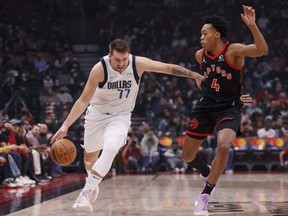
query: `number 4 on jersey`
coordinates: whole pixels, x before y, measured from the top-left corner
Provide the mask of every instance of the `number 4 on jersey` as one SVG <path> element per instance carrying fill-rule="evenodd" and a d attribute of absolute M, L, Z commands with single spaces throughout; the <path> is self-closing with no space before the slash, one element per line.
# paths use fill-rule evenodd
<path fill-rule="evenodd" d="M 211 88 L 212 88 L 216 89 L 214 90 L 218 92 L 220 89 L 220 87 L 218 83 L 217 84 L 217 80 L 215 77 L 212 81 Z"/>

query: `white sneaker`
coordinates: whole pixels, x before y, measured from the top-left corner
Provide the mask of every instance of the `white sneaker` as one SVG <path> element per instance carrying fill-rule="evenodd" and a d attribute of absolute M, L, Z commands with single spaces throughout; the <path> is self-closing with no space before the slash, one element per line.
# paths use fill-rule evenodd
<path fill-rule="evenodd" d="M 225 173 L 226 174 L 232 175 L 234 172 L 232 169 L 230 170 L 226 170 Z"/>
<path fill-rule="evenodd" d="M 17 177 L 14 182 L 17 186 L 18 187 L 28 186 L 27 185 L 27 183 L 19 177 Z"/>
<path fill-rule="evenodd" d="M 180 171 L 180 169 L 179 168 L 175 168 L 175 170 L 174 170 L 177 175 Z"/>
<path fill-rule="evenodd" d="M 97 185 L 97 188 L 93 190 L 82 190 L 72 207 L 77 210 L 84 209 L 82 210 L 87 211 L 91 213 L 93 212 L 93 208 L 91 204 L 92 203 L 97 199 L 99 192 L 99 188 Z"/>
<path fill-rule="evenodd" d="M 17 184 L 15 183 L 13 178 L 6 178 L 2 183 L 5 187 L 10 188 L 16 188 L 17 186 Z"/>
<path fill-rule="evenodd" d="M 181 173 L 184 174 L 185 174 L 185 170 L 186 172 L 185 168 L 182 167 L 180 170 Z"/>
<path fill-rule="evenodd" d="M 22 178 L 23 178 L 31 185 L 35 185 L 36 183 L 37 182 L 33 180 L 27 176 L 22 176 Z"/>
<path fill-rule="evenodd" d="M 209 194 L 200 194 L 200 195 L 197 201 L 196 200 L 197 206 L 195 207 L 194 214 L 195 215 L 207 215 L 205 216 L 209 215 L 208 209 L 208 205 L 210 196 Z"/>
<path fill-rule="evenodd" d="M 19 176 L 18 179 L 20 179 L 21 182 L 26 186 L 30 186 L 31 184 L 31 182 L 29 180 L 22 176 Z"/>

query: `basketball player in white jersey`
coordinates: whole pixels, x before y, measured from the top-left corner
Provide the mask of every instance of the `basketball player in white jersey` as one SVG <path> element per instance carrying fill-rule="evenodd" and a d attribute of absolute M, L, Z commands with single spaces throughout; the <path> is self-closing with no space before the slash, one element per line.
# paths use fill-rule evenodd
<path fill-rule="evenodd" d="M 128 43 L 121 39 L 115 39 L 109 45 L 109 54 L 101 59 L 92 69 L 84 89 L 80 97 L 73 106 L 67 118 L 60 128 L 52 138 L 51 143 L 65 136 L 69 128 L 74 122 L 85 110 L 88 107 L 85 118 L 84 137 L 84 161 L 88 176 L 84 187 L 73 206 L 76 209 L 85 209 L 91 212 L 93 211 L 92 202 L 96 200 L 99 192 L 99 184 L 108 172 L 118 151 L 126 142 L 127 133 L 131 123 L 131 112 L 133 111 L 140 83 L 141 76 L 145 71 L 150 72 L 155 72 L 191 78 L 195 79 L 198 86 L 204 78 L 199 74 L 174 64 L 168 64 L 138 56 L 134 56 L 130 54 L 130 48 Z M 102 150 L 101 156 L 98 158 L 100 150 Z"/>

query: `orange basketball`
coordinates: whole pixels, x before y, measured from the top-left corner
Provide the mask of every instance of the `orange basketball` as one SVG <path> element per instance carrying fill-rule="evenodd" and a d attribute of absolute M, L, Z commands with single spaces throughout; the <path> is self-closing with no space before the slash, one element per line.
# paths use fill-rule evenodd
<path fill-rule="evenodd" d="M 60 140 L 56 140 L 52 145 L 50 149 L 50 156 L 53 161 L 57 164 L 61 166 L 66 166 L 70 164 L 75 160 L 77 153 L 77 151 L 75 145 L 70 140 L 66 139 L 58 139 Z"/>

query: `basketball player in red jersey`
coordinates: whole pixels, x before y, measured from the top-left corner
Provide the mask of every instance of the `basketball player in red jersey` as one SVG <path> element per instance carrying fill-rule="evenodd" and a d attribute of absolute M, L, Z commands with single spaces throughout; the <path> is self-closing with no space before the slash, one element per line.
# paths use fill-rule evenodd
<path fill-rule="evenodd" d="M 225 169 L 227 163 L 229 150 L 236 136 L 240 133 L 241 103 L 238 102 L 241 95 L 242 79 L 242 73 L 245 57 L 259 57 L 268 54 L 268 47 L 264 38 L 257 26 L 255 22 L 255 11 L 252 7 L 243 5 L 244 13 L 240 16 L 250 30 L 254 39 L 254 44 L 245 45 L 240 43 L 229 43 L 226 38 L 227 36 L 227 21 L 221 17 L 213 16 L 206 19 L 201 31 L 201 44 L 203 48 L 197 51 L 195 57 L 200 65 L 200 69 L 205 78 L 202 82 L 201 86 L 203 97 L 199 100 L 191 117 L 190 125 L 187 131 L 183 148 L 182 159 L 200 172 L 203 182 L 205 182 L 205 186 L 196 203 L 194 215 L 209 215 L 208 208 L 209 197 L 218 180 Z M 200 145 L 205 137 L 215 132 L 217 133 L 217 153 L 211 164 L 211 168 L 205 164 L 197 153 Z"/>

